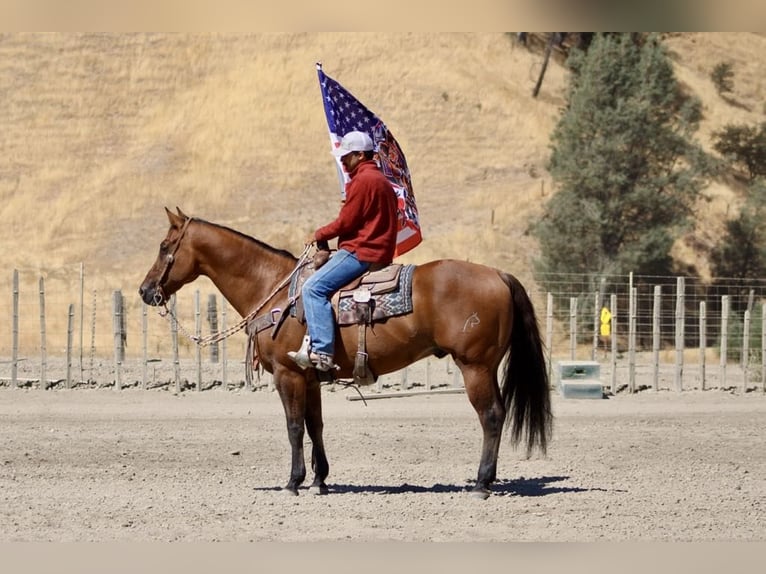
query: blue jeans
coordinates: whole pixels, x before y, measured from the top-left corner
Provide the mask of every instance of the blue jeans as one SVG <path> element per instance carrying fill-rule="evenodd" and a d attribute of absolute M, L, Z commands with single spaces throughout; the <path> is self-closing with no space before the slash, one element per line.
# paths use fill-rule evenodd
<path fill-rule="evenodd" d="M 342 287 L 368 270 L 370 263 L 360 262 L 354 254 L 340 248 L 325 264 L 305 281 L 301 291 L 312 351 L 334 356 L 334 341 L 335 323 L 332 306 L 330 299 L 334 293 Z"/>

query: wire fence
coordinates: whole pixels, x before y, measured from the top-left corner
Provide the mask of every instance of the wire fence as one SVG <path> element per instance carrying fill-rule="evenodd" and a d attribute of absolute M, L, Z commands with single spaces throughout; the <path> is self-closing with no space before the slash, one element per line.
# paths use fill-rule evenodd
<path fill-rule="evenodd" d="M 753 328 L 751 338 L 760 339 L 761 302 L 766 300 L 766 279 L 753 279 L 715 278 L 707 283 L 693 277 L 621 275 L 601 276 L 566 274 L 544 274 L 539 280 L 546 287 L 532 294 L 539 309 L 545 308 L 547 294 L 553 294 L 554 321 L 567 338 L 574 338 L 578 344 L 589 344 L 599 326 L 601 308 L 612 306 L 612 296 L 616 297 L 615 309 L 610 311 L 615 317 L 618 342 L 621 349 L 627 349 L 632 305 L 635 322 L 635 346 L 637 351 L 651 350 L 655 339 L 655 330 L 659 330 L 660 344 L 664 346 L 676 346 L 678 333 L 682 333 L 682 343 L 687 347 L 699 347 L 701 339 L 708 345 L 719 345 L 722 333 L 722 321 L 725 315 L 728 319 L 727 331 L 729 359 L 741 358 L 744 342 L 742 334 L 746 312 L 750 312 Z M 577 307 L 577 331 L 571 334 L 571 303 L 574 299 Z M 705 314 L 705 332 L 699 330 L 701 313 Z M 760 356 L 760 343 L 757 347 L 749 346 L 756 356 Z M 725 314 L 724 304 L 729 304 Z"/>
<path fill-rule="evenodd" d="M 8 295 L 0 300 L 0 383 L 45 387 L 56 386 L 173 386 L 177 389 L 244 386 L 246 336 L 238 335 L 201 350 L 185 333 L 207 336 L 220 332 L 241 319 L 231 309 L 212 283 L 203 278 L 177 295 L 174 302 L 180 330 L 139 299 L 136 286 L 124 290 L 87 275 L 83 264 L 53 269 L 18 269 L 0 279 L 0 290 Z M 539 284 L 530 292 L 547 345 L 550 369 L 554 360 L 599 360 L 607 389 L 636 391 L 643 387 L 681 390 L 687 388 L 764 388 L 764 302 L 766 298 L 766 280 L 716 279 L 707 283 L 691 277 L 638 276 L 630 275 L 608 276 L 549 274 L 538 278 Z M 457 386 L 457 371 L 449 363 L 442 369 L 427 364 L 388 377 L 410 387 L 421 383 L 433 373 L 441 373 L 446 386 Z M 608 335 L 602 335 L 602 308 L 609 310 Z"/>

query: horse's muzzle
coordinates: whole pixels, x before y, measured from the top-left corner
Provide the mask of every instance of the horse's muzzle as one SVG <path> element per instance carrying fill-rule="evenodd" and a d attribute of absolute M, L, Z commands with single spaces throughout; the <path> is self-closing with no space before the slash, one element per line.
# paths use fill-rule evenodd
<path fill-rule="evenodd" d="M 159 306 L 164 304 L 164 295 L 161 288 L 157 286 L 150 286 L 142 285 L 139 289 L 139 294 L 144 303 L 153 306 Z"/>

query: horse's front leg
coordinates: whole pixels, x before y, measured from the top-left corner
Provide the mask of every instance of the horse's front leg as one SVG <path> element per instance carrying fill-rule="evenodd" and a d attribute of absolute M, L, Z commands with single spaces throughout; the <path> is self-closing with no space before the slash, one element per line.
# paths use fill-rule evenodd
<path fill-rule="evenodd" d="M 285 412 L 288 436 L 291 448 L 291 467 L 290 478 L 284 490 L 290 494 L 297 495 L 299 486 L 305 481 L 306 471 L 303 444 L 304 436 L 306 405 L 306 381 L 304 376 L 293 371 L 283 369 L 275 371 L 274 376 L 275 386 L 279 394 Z"/>
<path fill-rule="evenodd" d="M 323 442 L 323 425 L 320 383 L 315 377 L 311 377 L 308 382 L 307 393 L 306 418 L 306 427 L 312 443 L 312 468 L 314 472 L 314 479 L 308 491 L 313 494 L 328 494 L 328 489 L 324 481 L 329 473 L 329 465 L 326 455 Z"/>

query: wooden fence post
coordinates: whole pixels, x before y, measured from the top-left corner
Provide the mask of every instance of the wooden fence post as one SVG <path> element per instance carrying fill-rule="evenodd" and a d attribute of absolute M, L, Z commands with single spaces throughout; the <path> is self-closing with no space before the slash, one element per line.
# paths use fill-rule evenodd
<path fill-rule="evenodd" d="M 460 388 L 460 387 L 464 386 L 464 381 L 462 377 L 462 373 L 456 364 L 453 370 L 453 377 L 452 386 L 456 388 Z"/>
<path fill-rule="evenodd" d="M 654 285 L 654 291 L 652 321 L 652 345 L 653 367 L 653 390 L 659 391 L 659 366 L 660 344 L 660 331 L 661 295 L 661 285 Z"/>
<path fill-rule="evenodd" d="M 601 307 L 600 296 L 600 292 L 597 290 L 594 295 L 594 308 L 593 339 L 592 352 L 591 357 L 593 361 L 597 361 L 598 352 L 600 324 L 600 313 Z"/>
<path fill-rule="evenodd" d="M 176 320 L 171 320 L 170 323 L 173 360 L 174 373 L 175 389 L 176 393 L 180 393 L 181 391 L 179 354 L 178 339 L 178 328 Z M 170 306 L 171 316 L 175 318 L 176 304 L 176 294 L 173 294 L 170 299 Z"/>
<path fill-rule="evenodd" d="M 720 387 L 725 389 L 726 383 L 726 374 L 728 345 L 728 330 L 729 308 L 729 295 L 722 295 L 721 314 L 721 332 L 720 355 Z"/>
<path fill-rule="evenodd" d="M 766 303 L 762 303 L 761 320 L 761 378 L 762 392 L 766 393 Z"/>
<path fill-rule="evenodd" d="M 222 389 L 227 391 L 227 339 L 223 339 L 221 346 L 221 367 Z M 225 332 L 227 328 L 227 304 L 225 298 L 222 297 L 221 306 L 221 331 Z"/>
<path fill-rule="evenodd" d="M 210 329 L 211 336 L 215 336 L 218 332 L 217 298 L 215 294 L 209 294 L 207 308 L 207 317 Z M 219 346 L 218 341 L 210 345 L 210 361 L 215 364 L 219 362 Z"/>
<path fill-rule="evenodd" d="M 744 326 L 743 330 L 742 353 L 743 384 L 742 390 L 743 394 L 747 392 L 749 382 L 748 379 L 749 357 L 749 340 L 751 324 L 751 312 L 748 308 L 744 314 Z"/>
<path fill-rule="evenodd" d="M 195 334 L 198 340 L 201 338 L 201 308 L 200 291 L 196 289 L 194 298 L 195 314 Z M 201 346 L 195 342 L 196 363 L 197 371 L 197 375 L 196 388 L 197 392 L 200 392 L 202 388 L 202 364 L 201 366 L 202 351 Z"/>
<path fill-rule="evenodd" d="M 701 391 L 706 389 L 706 349 L 707 345 L 706 340 L 706 305 L 705 301 L 701 301 L 699 307 L 699 324 L 700 360 Z"/>
<path fill-rule="evenodd" d="M 546 338 L 547 360 L 547 371 L 550 379 L 551 378 L 552 368 L 552 356 L 553 348 L 552 350 L 553 332 L 553 296 L 551 292 L 547 292 L 546 326 Z"/>
<path fill-rule="evenodd" d="M 18 270 L 14 269 L 13 274 L 13 308 L 12 331 L 12 355 L 11 374 L 12 388 L 18 388 L 18 370 L 19 330 L 19 279 Z"/>
<path fill-rule="evenodd" d="M 124 360 L 123 331 L 123 307 L 122 294 L 118 289 L 113 292 L 113 333 L 115 380 L 115 390 L 120 391 L 122 386 L 121 371 L 121 367 Z"/>
<path fill-rule="evenodd" d="M 675 354 L 676 358 L 675 365 L 675 390 L 680 393 L 683 389 L 684 345 L 685 323 L 685 277 L 677 277 L 676 300 L 675 323 Z"/>
<path fill-rule="evenodd" d="M 46 390 L 47 388 L 47 358 L 46 335 L 45 302 L 45 296 L 44 277 L 39 277 L 39 296 L 40 318 L 41 351 L 41 366 L 40 385 L 41 389 Z"/>
<path fill-rule="evenodd" d="M 612 363 L 611 386 L 611 390 L 614 395 L 617 391 L 617 328 L 617 294 L 611 294 L 610 299 L 611 325 L 611 359 Z"/>
<path fill-rule="evenodd" d="M 577 333 L 577 297 L 570 297 L 570 360 L 576 360 Z"/>
<path fill-rule="evenodd" d="M 79 378 L 80 383 L 84 380 L 83 355 L 84 335 L 84 284 L 85 286 L 84 277 L 84 265 L 81 261 L 80 266 L 80 277 L 79 310 L 79 369 L 80 371 Z"/>
<path fill-rule="evenodd" d="M 89 372 L 88 381 L 92 380 L 96 344 L 95 340 L 96 334 L 97 301 L 97 290 L 94 289 L 92 299 L 91 326 L 91 340 L 90 349 Z"/>
<path fill-rule="evenodd" d="M 146 390 L 148 377 L 148 307 L 146 303 L 142 303 L 142 382 L 142 390 Z"/>
<path fill-rule="evenodd" d="M 629 333 L 628 337 L 629 353 L 629 376 L 628 389 L 631 394 L 636 391 L 636 374 L 635 370 L 636 352 L 636 312 L 637 306 L 636 302 L 637 296 L 637 288 L 631 288 L 629 302 Z"/>
<path fill-rule="evenodd" d="M 74 326 L 74 305 L 70 303 L 68 311 L 67 345 L 66 348 L 66 376 L 65 389 L 71 389 L 71 377 L 72 355 L 73 334 Z"/>

